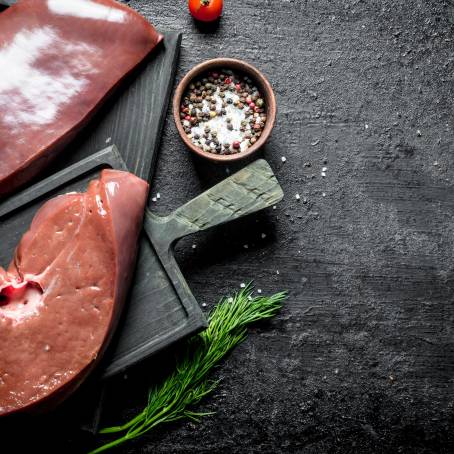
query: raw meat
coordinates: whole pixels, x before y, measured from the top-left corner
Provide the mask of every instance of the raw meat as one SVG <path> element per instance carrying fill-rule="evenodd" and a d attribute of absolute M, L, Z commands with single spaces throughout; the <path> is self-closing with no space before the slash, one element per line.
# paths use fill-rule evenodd
<path fill-rule="evenodd" d="M 34 218 L 29 230 L 24 235 L 16 250 L 15 256 L 7 272 L 0 267 L 0 415 L 26 409 L 39 409 L 52 407 L 76 389 L 100 359 L 111 337 L 128 290 L 135 264 L 136 251 L 149 184 L 130 173 L 104 169 L 99 179 L 91 182 L 86 193 L 72 193 L 56 197 L 43 205 Z"/>
<path fill-rule="evenodd" d="M 143 17 L 129 8 L 112 0 L 22 0 L 0 14 L 0 198 L 10 193 L 35 176 L 59 153 L 86 123 L 103 100 L 155 47 L 163 38 Z"/>

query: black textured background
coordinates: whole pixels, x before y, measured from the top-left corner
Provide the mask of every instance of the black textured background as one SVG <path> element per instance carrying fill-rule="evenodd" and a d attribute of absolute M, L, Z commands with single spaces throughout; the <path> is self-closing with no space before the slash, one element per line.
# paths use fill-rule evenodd
<path fill-rule="evenodd" d="M 200 408 L 217 413 L 198 424 L 182 423 L 162 428 L 116 451 L 129 453 L 454 453 L 454 354 L 453 329 L 454 246 L 453 87 L 454 55 L 454 2 L 437 0 L 378 1 L 342 0 L 225 0 L 225 13 L 218 27 L 201 31 L 188 16 L 185 0 L 133 0 L 128 3 L 161 29 L 182 30 L 184 35 L 178 78 L 199 61 L 218 56 L 240 57 L 254 64 L 267 75 L 275 90 L 279 109 L 277 125 L 263 155 L 275 170 L 287 196 L 275 209 L 183 241 L 178 248 L 178 260 L 196 297 L 209 308 L 221 297 L 251 279 L 266 293 L 287 289 L 291 295 L 280 315 L 273 322 L 253 328 L 251 335 L 216 372 L 222 385 Z M 226 175 L 225 167 L 213 167 L 193 160 L 178 137 L 169 112 L 152 190 L 162 195 L 154 209 L 165 214 Z M 119 423 L 140 409 L 146 399 L 146 388 L 161 371 L 170 352 L 142 366 L 138 371 L 118 380 L 110 395 L 104 423 Z M 58 433 L 80 451 L 88 447 L 78 434 Z M 326 178 L 320 175 L 326 159 Z"/>

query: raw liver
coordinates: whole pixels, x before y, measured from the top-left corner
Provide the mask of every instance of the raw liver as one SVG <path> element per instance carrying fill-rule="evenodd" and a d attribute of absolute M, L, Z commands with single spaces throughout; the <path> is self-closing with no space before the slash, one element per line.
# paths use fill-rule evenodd
<path fill-rule="evenodd" d="M 99 179 L 91 182 L 86 193 L 72 193 L 56 197 L 45 204 L 36 215 L 29 230 L 23 237 L 16 250 L 15 256 L 7 272 L 0 267 L 0 415 L 24 409 L 51 407 L 76 389 L 101 357 L 110 339 L 127 292 L 134 268 L 137 245 L 149 184 L 130 173 L 110 170 L 104 170 Z"/>
<path fill-rule="evenodd" d="M 38 174 L 68 143 L 84 125 L 106 97 L 155 47 L 162 37 L 144 18 L 129 8 L 111 0 L 23 0 L 0 14 L 0 198 L 8 194 Z"/>

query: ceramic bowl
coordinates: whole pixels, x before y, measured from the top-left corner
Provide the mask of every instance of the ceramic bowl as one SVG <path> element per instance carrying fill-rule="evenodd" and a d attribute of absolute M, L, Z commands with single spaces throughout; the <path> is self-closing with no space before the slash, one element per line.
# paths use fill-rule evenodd
<path fill-rule="evenodd" d="M 174 120 L 178 131 L 183 141 L 192 152 L 199 156 L 215 162 L 227 163 L 243 159 L 250 156 L 259 150 L 265 143 L 269 137 L 275 123 L 276 113 L 276 102 L 273 90 L 270 84 L 263 74 L 255 67 L 241 60 L 228 58 L 216 58 L 200 63 L 188 72 L 179 83 L 176 89 L 173 100 L 173 110 Z M 259 89 L 262 97 L 265 101 L 267 119 L 261 135 L 257 142 L 244 151 L 234 154 L 224 155 L 207 152 L 192 143 L 185 132 L 181 123 L 180 114 L 180 107 L 182 98 L 189 84 L 197 77 L 215 69 L 229 69 L 247 75 L 253 80 Z"/>

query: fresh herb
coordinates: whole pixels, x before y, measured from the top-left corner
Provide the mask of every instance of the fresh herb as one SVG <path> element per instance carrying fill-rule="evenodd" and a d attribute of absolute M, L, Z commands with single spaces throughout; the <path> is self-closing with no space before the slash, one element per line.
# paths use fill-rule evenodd
<path fill-rule="evenodd" d="M 253 288 L 249 285 L 230 298 L 223 298 L 209 316 L 209 326 L 205 331 L 195 336 L 188 341 L 185 349 L 177 359 L 175 371 L 160 385 L 150 390 L 146 407 L 136 416 L 128 422 L 120 426 L 110 427 L 100 430 L 101 434 L 116 434 L 117 438 L 99 447 L 89 454 L 93 454 L 102 452 L 136 438 L 151 430 L 162 423 L 167 423 L 183 419 L 198 421 L 202 417 L 213 413 L 203 413 L 194 411 L 193 407 L 204 397 L 216 388 L 218 381 L 209 380 L 208 376 L 211 371 L 232 349 L 247 337 L 247 326 L 257 321 L 273 317 L 279 310 L 286 295 L 285 291 L 269 296 L 252 296 Z"/>

